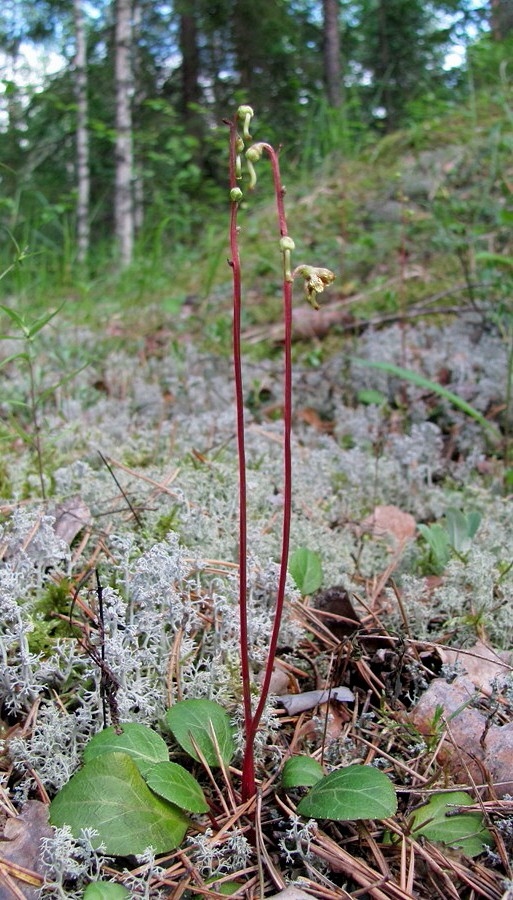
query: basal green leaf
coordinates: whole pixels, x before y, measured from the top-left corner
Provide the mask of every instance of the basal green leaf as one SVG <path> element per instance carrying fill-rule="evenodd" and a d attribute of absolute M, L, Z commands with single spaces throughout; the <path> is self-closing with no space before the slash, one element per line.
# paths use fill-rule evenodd
<path fill-rule="evenodd" d="M 322 767 L 318 761 L 308 756 L 301 755 L 290 758 L 285 762 L 282 773 L 282 784 L 285 789 L 302 786 L 307 787 L 314 785 L 324 777 L 324 772 Z"/>
<path fill-rule="evenodd" d="M 125 900 L 131 896 L 130 892 L 123 886 L 112 882 L 96 882 L 88 885 L 83 896 L 83 900 Z"/>
<path fill-rule="evenodd" d="M 362 819 L 383 819 L 393 814 L 397 808 L 397 800 L 393 785 L 385 774 L 374 767 L 355 764 L 336 771 L 316 783 L 310 791 L 300 802 L 297 808 L 299 813 L 306 817 L 331 819 L 341 821 L 352 821 Z"/>
<path fill-rule="evenodd" d="M 439 523 L 435 523 L 429 526 L 421 523 L 417 526 L 420 533 L 428 544 L 431 552 L 433 564 L 436 570 L 437 574 L 441 573 L 449 561 L 451 554 L 448 532 Z"/>
<path fill-rule="evenodd" d="M 68 824 L 74 836 L 78 837 L 82 829 L 89 828 L 96 830 L 95 845 L 104 844 L 107 854 L 123 856 L 142 853 L 150 844 L 157 853 L 164 853 L 178 847 L 185 835 L 188 824 L 186 816 L 177 806 L 157 796 L 148 788 L 133 759 L 125 753 L 115 752 L 101 755 L 89 762 L 71 778 L 54 799 L 50 807 L 50 823 L 58 828 Z"/>
<path fill-rule="evenodd" d="M 311 595 L 321 587 L 323 580 L 323 576 L 321 560 L 319 554 L 313 551 L 303 547 L 298 549 L 291 555 L 288 568 L 291 575 L 297 587 L 303 596 Z"/>
<path fill-rule="evenodd" d="M 205 699 L 192 699 L 178 702 L 166 712 L 166 721 L 176 740 L 192 758 L 199 760 L 194 744 L 199 747 L 209 766 L 220 766 L 219 756 L 226 765 L 231 761 L 234 751 L 232 729 L 229 718 L 225 710 L 218 704 L 213 701 Z"/>
<path fill-rule="evenodd" d="M 144 725 L 136 723 L 124 723 L 121 727 L 123 732 L 118 735 L 115 728 L 111 726 L 93 736 L 87 745 L 84 752 L 84 762 L 88 763 L 106 753 L 119 752 L 125 753 L 133 759 L 142 775 L 145 776 L 147 771 L 159 762 L 169 760 L 169 751 L 163 738 L 150 728 Z"/>
<path fill-rule="evenodd" d="M 472 805 L 474 801 L 467 792 L 455 791 L 453 792 L 434 794 L 427 803 L 415 811 L 411 818 L 411 826 L 414 836 L 421 835 L 430 840 L 441 842 L 453 848 L 460 850 L 470 857 L 476 856 L 482 853 L 485 846 L 493 844 L 493 837 L 485 826 L 483 817 L 479 812 L 459 813 L 454 814 L 455 807 Z"/>
<path fill-rule="evenodd" d="M 470 538 L 473 538 L 477 532 L 481 523 L 482 518 L 480 512 L 476 510 L 474 510 L 467 514 L 467 524 L 468 534 Z"/>
<path fill-rule="evenodd" d="M 181 808 L 193 813 L 200 813 L 207 812 L 209 808 L 202 789 L 196 779 L 182 766 L 174 762 L 166 761 L 155 764 L 146 774 L 146 782 L 153 791 Z"/>

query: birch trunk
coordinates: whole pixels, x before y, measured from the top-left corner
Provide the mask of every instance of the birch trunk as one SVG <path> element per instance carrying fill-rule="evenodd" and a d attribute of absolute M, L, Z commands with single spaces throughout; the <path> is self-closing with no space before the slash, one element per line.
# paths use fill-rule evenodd
<path fill-rule="evenodd" d="M 77 109 L 76 132 L 76 167 L 77 189 L 76 223 L 77 235 L 77 259 L 79 263 L 85 263 L 89 252 L 90 238 L 89 208 L 90 204 L 89 133 L 88 128 L 87 65 L 87 51 L 85 22 L 82 4 L 82 0 L 74 0 L 75 48 L 75 89 Z"/>
<path fill-rule="evenodd" d="M 132 96 L 132 4 L 131 0 L 116 0 L 115 49 L 116 120 L 116 161 L 115 198 L 115 229 L 121 266 L 126 266 L 131 263 L 133 256 L 134 232 L 133 171 Z"/>

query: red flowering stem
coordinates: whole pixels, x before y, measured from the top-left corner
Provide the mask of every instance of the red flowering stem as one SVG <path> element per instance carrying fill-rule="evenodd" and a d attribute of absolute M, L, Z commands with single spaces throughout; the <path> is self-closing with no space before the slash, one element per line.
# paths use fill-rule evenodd
<path fill-rule="evenodd" d="M 254 757 L 254 742 L 269 692 L 284 606 L 289 550 L 291 515 L 292 478 L 291 437 L 292 403 L 292 360 L 291 356 L 292 336 L 292 283 L 284 273 L 282 293 L 285 334 L 284 351 L 284 423 L 283 454 L 284 472 L 282 538 L 279 578 L 273 624 L 264 676 L 259 699 L 254 715 L 246 719 L 246 739 L 242 773 L 242 800 L 244 801 L 255 795 L 256 791 Z M 274 148 L 267 144 L 262 144 L 262 149 L 268 153 L 271 162 L 277 208 L 280 237 L 288 236 L 284 205 L 284 190 L 282 186 L 278 158 Z M 241 640 L 242 638 L 242 617 L 241 619 Z"/>
<path fill-rule="evenodd" d="M 237 223 L 238 201 L 231 200 L 230 239 L 233 291 L 233 322 L 232 326 L 233 356 L 236 404 L 236 422 L 239 476 L 239 606 L 240 628 L 240 650 L 245 734 L 250 733 L 252 725 L 251 688 L 248 643 L 247 566 L 247 499 L 246 476 L 245 430 L 241 343 L 241 319 L 242 297 L 240 256 L 239 252 Z M 237 128 L 235 122 L 229 122 L 230 132 L 230 190 L 237 188 L 236 167 L 236 154 Z M 250 754 L 246 762 L 246 781 L 255 786 L 254 755 Z"/>

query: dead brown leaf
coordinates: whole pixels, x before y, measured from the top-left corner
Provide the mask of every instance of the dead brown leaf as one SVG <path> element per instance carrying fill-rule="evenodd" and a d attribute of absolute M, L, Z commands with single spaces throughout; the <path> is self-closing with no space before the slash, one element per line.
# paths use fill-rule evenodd
<path fill-rule="evenodd" d="M 416 533 L 416 522 L 412 515 L 404 512 L 395 505 L 380 505 L 375 507 L 371 514 L 361 521 L 361 527 L 362 531 L 370 533 L 377 537 L 392 538 L 393 542 L 399 545 L 403 545 L 414 538 Z"/>
<path fill-rule="evenodd" d="M 57 506 L 53 512 L 55 518 L 54 529 L 56 535 L 70 545 L 81 530 L 92 521 L 92 516 L 88 507 L 82 499 L 78 496 L 74 496 Z"/>
<path fill-rule="evenodd" d="M 487 693 L 492 690 L 492 683 L 496 678 L 510 674 L 512 670 L 511 662 L 513 654 L 509 651 L 498 651 L 488 646 L 479 639 L 474 646 L 463 651 L 453 648 L 438 648 L 443 663 L 451 665 L 459 664 L 463 673 L 481 690 Z"/>
<path fill-rule="evenodd" d="M 425 735 L 435 740 L 439 737 L 442 742 L 438 758 L 457 782 L 470 786 L 473 782 L 478 785 L 490 783 L 495 796 L 500 798 L 513 792 L 513 724 L 498 726 L 471 704 L 480 697 L 472 680 L 466 676 L 460 676 L 450 683 L 442 679 L 434 679 L 410 714 L 410 721 Z M 443 711 L 443 718 L 437 726 L 440 707 Z"/>
<path fill-rule="evenodd" d="M 322 418 L 318 411 L 311 407 L 306 407 L 298 411 L 297 415 L 299 419 L 319 432 L 329 434 L 333 433 L 334 427 L 334 423 L 333 421 Z"/>
<path fill-rule="evenodd" d="M 0 878 L 0 900 L 12 900 L 16 897 L 22 897 L 34 900 L 39 897 L 39 890 L 43 882 L 41 854 L 41 842 L 43 838 L 52 837 L 53 831 L 48 822 L 48 806 L 39 801 L 29 800 L 23 808 L 19 816 L 8 818 L 5 823 L 3 836 L 0 840 L 0 874 L 4 877 Z"/>

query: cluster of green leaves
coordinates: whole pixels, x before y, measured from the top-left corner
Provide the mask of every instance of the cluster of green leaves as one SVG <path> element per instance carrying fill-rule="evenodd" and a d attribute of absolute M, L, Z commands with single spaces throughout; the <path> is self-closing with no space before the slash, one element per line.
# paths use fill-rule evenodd
<path fill-rule="evenodd" d="M 470 548 L 481 521 L 481 516 L 479 512 L 474 510 L 467 514 L 456 508 L 449 507 L 446 511 L 443 522 L 434 523 L 430 525 L 418 524 L 419 531 L 426 544 L 427 552 L 423 565 L 426 570 L 433 574 L 441 574 L 453 554 L 464 559 Z"/>
<path fill-rule="evenodd" d="M 188 815 L 208 812 L 209 806 L 201 785 L 193 775 L 181 765 L 169 760 L 169 750 L 163 738 L 151 728 L 137 723 L 127 723 L 118 728 L 112 726 L 95 735 L 85 747 L 83 766 L 57 794 L 50 807 L 50 822 L 56 826 L 68 825 L 77 837 L 85 828 L 94 829 L 96 846 L 102 844 L 109 855 L 128 855 L 142 853 L 150 844 L 157 853 L 164 853 L 180 845 L 190 823 Z M 345 820 L 384 818 L 393 814 L 398 806 L 391 780 L 375 767 L 355 764 L 324 776 L 322 767 L 314 758 L 299 756 L 286 761 L 281 782 L 286 790 L 311 785 L 311 790 L 298 804 L 298 813 L 310 818 Z M 230 764 L 234 751 L 232 728 L 226 712 L 214 701 L 190 699 L 179 702 L 166 712 L 165 723 L 180 746 L 191 758 L 212 768 Z"/>
<path fill-rule="evenodd" d="M 287 790 L 306 787 L 311 788 L 300 801 L 297 808 L 298 812 L 305 817 L 341 821 L 355 821 L 365 819 L 385 819 L 394 814 L 397 808 L 396 793 L 388 776 L 378 769 L 371 766 L 354 764 L 334 771 L 325 776 L 321 764 L 311 757 L 297 756 L 286 761 L 282 774 L 282 784 Z M 408 829 L 415 838 L 422 836 L 428 839 L 462 851 L 469 857 L 480 855 L 487 846 L 493 845 L 493 837 L 485 825 L 483 814 L 479 812 L 466 812 L 460 808 L 473 805 L 473 800 L 468 793 L 460 791 L 433 793 L 428 801 L 413 812 L 408 821 Z"/>
<path fill-rule="evenodd" d="M 168 746 L 159 734 L 149 727 L 135 723 L 127 723 L 117 729 L 112 726 L 97 734 L 89 741 L 84 752 L 84 765 L 56 795 L 50 807 L 50 822 L 56 826 L 68 825 L 77 837 L 85 827 L 96 830 L 96 845 L 103 844 L 108 855 L 127 855 L 143 853 L 148 846 L 152 846 L 156 853 L 164 853 L 180 845 L 189 825 L 188 813 L 205 813 L 209 807 L 199 782 L 182 766 L 169 760 Z M 228 764 L 234 752 L 232 729 L 226 712 L 213 701 L 192 699 L 179 702 L 166 713 L 165 723 L 182 749 L 195 760 L 203 760 L 211 767 Z"/>
<path fill-rule="evenodd" d="M 14 434 L 22 440 L 32 453 L 40 484 L 42 497 L 46 496 L 45 473 L 46 465 L 44 450 L 42 412 L 45 402 L 62 386 L 74 378 L 82 368 L 64 374 L 59 380 L 47 387 L 42 387 L 38 380 L 37 367 L 38 356 L 37 339 L 39 334 L 54 318 L 59 312 L 61 307 L 34 317 L 25 316 L 12 307 L 0 304 L 0 310 L 8 319 L 15 329 L 14 333 L 0 333 L 0 340 L 16 340 L 22 345 L 20 351 L 4 358 L 0 363 L 0 369 L 13 363 L 26 369 L 28 384 L 27 390 L 22 394 L 4 398 L 13 411 L 8 421 L 8 426 L 3 435 L 4 439 Z"/>

